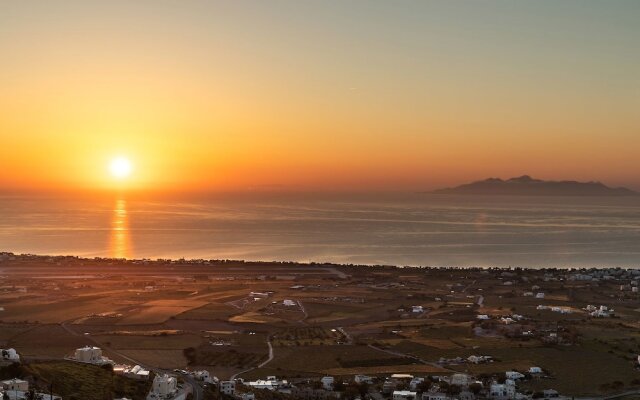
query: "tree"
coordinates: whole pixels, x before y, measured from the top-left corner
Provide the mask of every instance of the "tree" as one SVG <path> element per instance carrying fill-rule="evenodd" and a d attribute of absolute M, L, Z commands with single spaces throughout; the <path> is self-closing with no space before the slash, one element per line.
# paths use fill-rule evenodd
<path fill-rule="evenodd" d="M 450 384 L 447 390 L 447 394 L 454 396 L 458 395 L 461 391 L 461 389 L 459 385 L 452 384 L 451 386 Z"/>
<path fill-rule="evenodd" d="M 427 379 L 423 380 L 425 381 L 419 382 L 421 383 L 417 386 L 418 392 L 424 393 L 428 391 L 430 388 L 432 384 L 431 380 Z"/>
<path fill-rule="evenodd" d="M 469 390 L 476 395 L 479 394 L 483 387 L 482 384 L 475 382 L 470 385 L 469 386 Z"/>

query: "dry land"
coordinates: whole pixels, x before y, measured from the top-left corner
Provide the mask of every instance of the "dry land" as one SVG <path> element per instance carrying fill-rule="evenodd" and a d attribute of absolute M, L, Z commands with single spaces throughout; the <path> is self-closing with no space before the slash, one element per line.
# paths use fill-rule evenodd
<path fill-rule="evenodd" d="M 271 374 L 290 379 L 361 374 L 383 376 L 393 373 L 409 373 L 422 376 L 467 372 L 480 377 L 497 377 L 509 370 L 527 371 L 532 365 L 544 369 L 543 377 L 524 381 L 522 387 L 533 392 L 553 387 L 563 394 L 577 396 L 598 395 L 640 388 L 637 356 L 640 352 L 640 307 L 635 274 L 626 272 L 606 277 L 595 274 L 594 279 L 574 278 L 578 271 L 546 270 L 417 269 L 384 267 L 225 262 L 87 260 L 70 257 L 5 257 L 0 263 L 0 348 L 15 347 L 23 357 L 22 375 L 38 376 L 44 383 L 52 379 L 76 382 L 92 371 L 59 360 L 83 345 L 98 345 L 114 361 L 137 362 L 151 368 L 206 369 L 222 379 L 241 372 L 243 378 L 262 378 Z M 113 394 L 143 390 L 138 384 L 118 381 L 108 385 Z M 91 399 L 81 384 L 70 383 L 60 390 L 75 398 Z M 605 306 L 616 311 L 600 318 L 590 315 L 586 305 Z M 474 355 L 492 356 L 494 362 L 475 364 L 464 361 Z M 269 341 L 273 348 L 273 360 L 269 360 Z"/>

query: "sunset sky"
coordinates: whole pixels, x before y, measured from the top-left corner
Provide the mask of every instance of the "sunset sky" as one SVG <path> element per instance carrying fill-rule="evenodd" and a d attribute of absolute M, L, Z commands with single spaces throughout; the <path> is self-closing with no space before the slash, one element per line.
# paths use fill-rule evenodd
<path fill-rule="evenodd" d="M 224 191 L 277 188 L 284 190 L 423 190 L 494 176 L 505 177 L 529 174 L 539 178 L 593 180 L 640 189 L 640 1 L 362 1 L 81 1 L 0 2 L 0 188 L 8 190 L 112 189 L 122 187 L 144 190 Z M 119 156 L 131 160 L 132 174 L 121 180 L 109 173 L 109 164 Z"/>

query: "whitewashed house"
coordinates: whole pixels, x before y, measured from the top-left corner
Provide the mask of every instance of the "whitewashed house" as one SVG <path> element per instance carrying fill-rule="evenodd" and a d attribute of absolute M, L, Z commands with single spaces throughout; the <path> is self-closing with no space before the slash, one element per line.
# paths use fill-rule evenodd
<path fill-rule="evenodd" d="M 14 348 L 10 348 L 8 349 L 1 349 L 0 352 L 0 359 L 4 361 L 13 363 L 14 362 L 20 362 L 20 357 L 16 350 Z"/>
<path fill-rule="evenodd" d="M 279 385 L 276 379 L 272 379 L 262 380 L 258 379 L 260 380 L 246 382 L 246 380 L 243 384 L 252 388 L 257 389 L 263 389 L 272 390 L 272 391 L 277 389 Z"/>
<path fill-rule="evenodd" d="M 543 372 L 541 367 L 533 366 L 529 368 L 528 372 L 531 374 L 542 374 Z"/>
<path fill-rule="evenodd" d="M 122 373 L 124 376 L 132 379 L 141 380 L 148 380 L 151 372 L 138 365 L 134 365 L 136 366 L 129 368 L 125 368 Z"/>
<path fill-rule="evenodd" d="M 462 387 L 466 387 L 469 385 L 471 378 L 469 375 L 462 373 L 455 373 L 450 376 L 449 383 L 452 385 L 456 385 Z"/>
<path fill-rule="evenodd" d="M 505 372 L 506 379 L 516 380 L 521 379 L 525 377 L 525 375 L 519 372 L 515 371 L 509 371 Z"/>
<path fill-rule="evenodd" d="M 387 380 L 383 383 L 382 388 L 383 395 L 384 394 L 391 394 L 395 389 L 397 385 L 396 381 L 392 380 Z"/>
<path fill-rule="evenodd" d="M 201 370 L 199 371 L 194 371 L 192 374 L 195 379 L 206 382 L 211 380 L 210 374 L 209 371 L 205 370 Z"/>
<path fill-rule="evenodd" d="M 84 346 L 86 347 L 75 349 L 74 359 L 79 362 L 103 365 L 104 364 L 111 363 L 112 361 L 106 357 L 102 356 L 102 351 L 100 348 L 93 346 Z"/>
<path fill-rule="evenodd" d="M 373 378 L 369 376 L 365 375 L 355 375 L 354 380 L 357 384 L 362 384 L 364 383 L 368 384 L 372 384 L 373 382 Z"/>
<path fill-rule="evenodd" d="M 493 360 L 491 356 L 480 356 L 472 355 L 467 358 L 468 363 L 478 364 L 490 362 L 494 361 Z"/>
<path fill-rule="evenodd" d="M 156 375 L 153 382 L 151 391 L 147 397 L 147 400 L 166 399 L 172 398 L 177 392 L 177 380 L 175 377 L 165 374 L 160 375 Z"/>
<path fill-rule="evenodd" d="M 219 392 L 227 395 L 234 395 L 235 393 L 235 381 L 230 380 L 228 381 L 220 381 L 219 386 Z"/>
<path fill-rule="evenodd" d="M 506 384 L 502 384 L 494 383 L 490 386 L 490 390 L 489 397 L 495 400 L 502 400 L 513 399 L 516 394 L 516 390 L 515 385 L 504 383 Z"/>
<path fill-rule="evenodd" d="M 424 392 L 422 395 L 422 400 L 448 400 L 448 396 L 446 393 L 440 392 Z"/>
<path fill-rule="evenodd" d="M 2 386 L 2 388 L 6 391 L 15 391 L 28 392 L 29 388 L 29 384 L 27 381 L 16 378 L 12 378 L 14 379 L 6 380 L 1 382 Z"/>
<path fill-rule="evenodd" d="M 334 378 L 330 376 L 326 376 L 322 378 L 321 377 L 321 381 L 323 389 L 330 391 L 333 390 L 334 382 Z"/>
<path fill-rule="evenodd" d="M 397 390 L 393 392 L 392 399 L 395 400 L 415 400 L 417 397 L 417 392 L 406 390 Z"/>

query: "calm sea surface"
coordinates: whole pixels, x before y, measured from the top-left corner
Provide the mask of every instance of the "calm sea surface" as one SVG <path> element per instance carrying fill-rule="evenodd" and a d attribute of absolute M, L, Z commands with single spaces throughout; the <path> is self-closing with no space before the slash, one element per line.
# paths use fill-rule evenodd
<path fill-rule="evenodd" d="M 279 196 L 254 194 L 250 196 L 221 196 L 204 200 L 158 201 L 131 200 L 124 197 L 95 201 L 39 197 L 0 197 L 0 250 L 27 253 L 148 258 L 170 257 L 266 260 L 319 261 L 350 263 L 449 266 L 617 266 L 640 267 L 640 198 L 586 198 L 457 197 L 414 194 L 393 195 L 323 196 Z"/>

